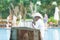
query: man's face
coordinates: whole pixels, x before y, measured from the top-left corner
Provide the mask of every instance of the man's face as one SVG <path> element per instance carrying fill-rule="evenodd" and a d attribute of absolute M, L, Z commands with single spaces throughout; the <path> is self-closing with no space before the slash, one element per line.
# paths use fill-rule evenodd
<path fill-rule="evenodd" d="M 38 16 L 37 15 L 34 19 L 35 19 L 36 22 L 37 20 L 41 18 Z"/>

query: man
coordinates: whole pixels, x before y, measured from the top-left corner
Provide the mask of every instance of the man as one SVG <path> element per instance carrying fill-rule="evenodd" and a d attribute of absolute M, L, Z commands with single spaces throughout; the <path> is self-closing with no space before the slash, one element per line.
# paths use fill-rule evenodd
<path fill-rule="evenodd" d="M 33 27 L 40 30 L 41 34 L 42 40 L 44 39 L 44 32 L 45 28 L 42 15 L 39 13 L 35 13 L 33 16 Z"/>

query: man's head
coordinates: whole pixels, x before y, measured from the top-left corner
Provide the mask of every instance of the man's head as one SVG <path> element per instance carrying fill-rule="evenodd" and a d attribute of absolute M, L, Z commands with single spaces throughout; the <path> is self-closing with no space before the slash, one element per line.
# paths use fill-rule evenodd
<path fill-rule="evenodd" d="M 33 17 L 36 22 L 38 19 L 43 19 L 43 17 L 40 13 L 36 13 L 32 15 L 34 16 Z"/>
<path fill-rule="evenodd" d="M 37 16 L 33 18 L 35 19 L 36 22 L 38 19 L 41 19 L 41 17 Z"/>

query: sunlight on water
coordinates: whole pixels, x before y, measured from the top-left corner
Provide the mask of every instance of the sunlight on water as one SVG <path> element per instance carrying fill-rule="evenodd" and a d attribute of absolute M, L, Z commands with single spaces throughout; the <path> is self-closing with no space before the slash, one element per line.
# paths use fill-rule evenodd
<path fill-rule="evenodd" d="M 54 40 L 59 40 L 59 34 L 58 30 L 56 30 L 53 32 L 54 38 Z"/>
<path fill-rule="evenodd" d="M 1 28 L 0 29 L 0 40 L 9 40 L 10 38 L 10 31 L 12 30 Z"/>

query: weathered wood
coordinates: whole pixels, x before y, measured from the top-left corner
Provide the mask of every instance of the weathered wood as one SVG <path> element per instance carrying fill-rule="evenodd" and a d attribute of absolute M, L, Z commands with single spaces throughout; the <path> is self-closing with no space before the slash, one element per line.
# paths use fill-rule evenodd
<path fill-rule="evenodd" d="M 41 40 L 40 31 L 36 29 L 28 28 L 23 27 L 19 28 L 20 27 L 16 28 L 12 28 L 11 39 L 12 40 Z M 14 33 L 14 29 L 16 31 L 17 29 L 17 33 L 16 32 Z M 18 38 L 14 39 L 13 37 L 15 37 L 16 36 Z M 16 35 L 13 36 L 12 32 L 13 33 Z M 15 34 L 15 33 L 16 33 L 16 34 Z"/>

